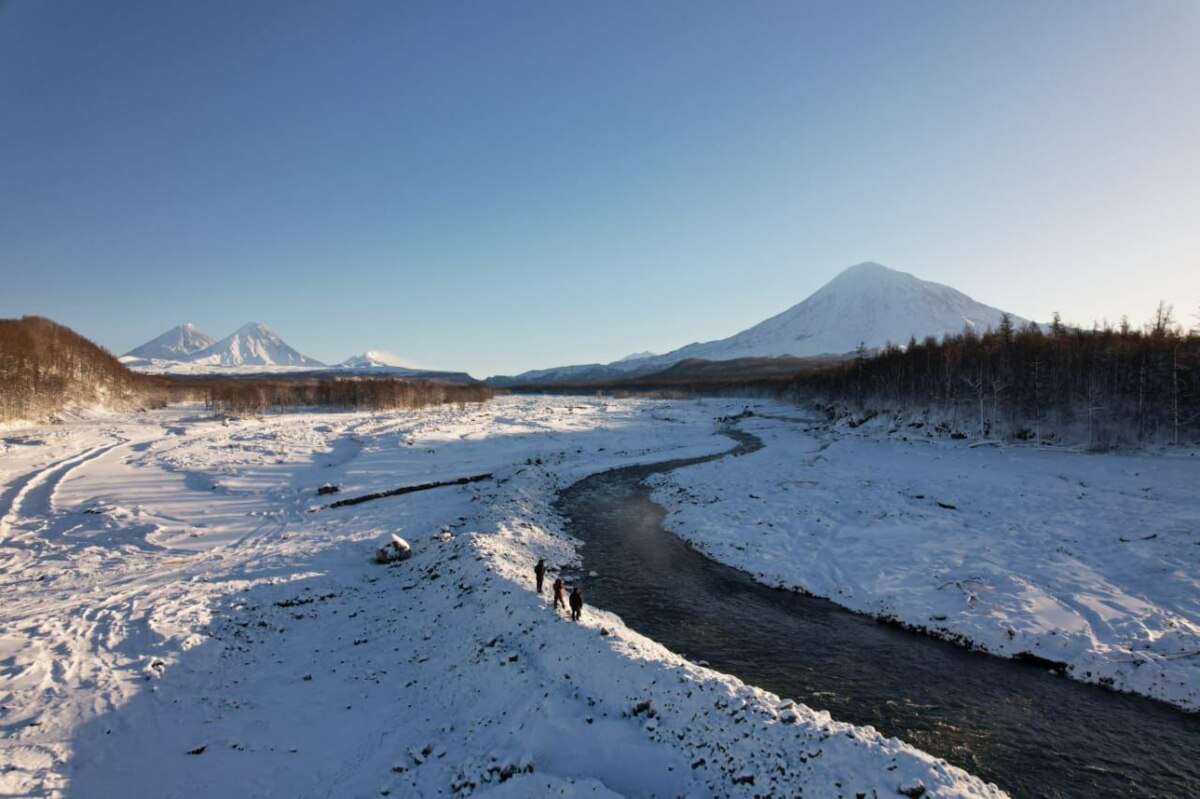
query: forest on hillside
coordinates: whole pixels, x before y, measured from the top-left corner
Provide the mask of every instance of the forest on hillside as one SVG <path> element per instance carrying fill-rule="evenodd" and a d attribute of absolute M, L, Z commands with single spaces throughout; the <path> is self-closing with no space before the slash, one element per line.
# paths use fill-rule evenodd
<path fill-rule="evenodd" d="M 65 409 L 97 406 L 118 409 L 165 402 L 171 394 L 171 387 L 161 379 L 131 372 L 107 351 L 72 330 L 43 317 L 27 316 L 20 319 L 0 319 L 0 421 L 18 419 L 41 420 Z"/>
<path fill-rule="evenodd" d="M 1125 321 L 1117 327 L 1098 325 L 1089 330 L 1066 327 L 1057 316 L 1045 330 L 1032 324 L 1016 328 L 1006 316 L 998 329 L 979 334 L 967 328 L 957 336 L 908 342 L 907 346 L 890 346 L 872 356 L 860 351 L 855 359 L 795 377 L 786 389 L 794 395 L 823 398 L 868 414 L 895 410 L 923 412 L 949 429 L 982 437 L 1042 441 L 1073 440 L 1098 449 L 1145 440 L 1173 444 L 1200 441 L 1200 330 L 1183 331 L 1170 306 L 1161 303 L 1152 320 L 1139 330 Z"/>
<path fill-rule="evenodd" d="M 1161 303 L 1150 322 L 1138 329 L 1128 322 L 1082 329 L 1063 324 L 1056 314 L 1052 324 L 1015 326 L 1007 315 L 997 329 L 980 332 L 968 327 L 957 335 L 917 340 L 872 351 L 862 347 L 852 357 L 816 359 L 763 358 L 726 362 L 684 362 L 662 372 L 622 381 L 552 386 L 514 386 L 517 392 L 666 397 L 729 396 L 781 399 L 823 407 L 831 419 L 849 418 L 855 424 L 884 413 L 955 436 L 1079 444 L 1100 449 L 1141 442 L 1200 443 L 1200 313 L 1195 327 L 1186 332 L 1170 306 Z"/>

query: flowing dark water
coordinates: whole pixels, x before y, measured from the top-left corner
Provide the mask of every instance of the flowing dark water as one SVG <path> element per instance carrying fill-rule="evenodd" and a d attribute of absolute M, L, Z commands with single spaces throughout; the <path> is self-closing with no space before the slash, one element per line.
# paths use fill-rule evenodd
<path fill-rule="evenodd" d="M 584 541 L 584 567 L 600 575 L 583 581 L 588 602 L 619 614 L 633 628 L 680 653 L 780 695 L 828 711 L 837 719 L 878 728 L 1001 786 L 1016 797 L 1200 797 L 1200 716 L 1132 695 L 1117 694 L 1051 674 L 1041 667 L 975 653 L 841 609 L 831 602 L 762 586 L 743 572 L 710 560 L 662 528 L 665 511 L 653 502 L 643 480 L 650 475 L 723 456 L 714 456 L 615 470 L 590 477 L 564 491 L 557 502 L 569 532 Z M 762 446 L 754 436 L 734 432 L 740 454 Z"/>

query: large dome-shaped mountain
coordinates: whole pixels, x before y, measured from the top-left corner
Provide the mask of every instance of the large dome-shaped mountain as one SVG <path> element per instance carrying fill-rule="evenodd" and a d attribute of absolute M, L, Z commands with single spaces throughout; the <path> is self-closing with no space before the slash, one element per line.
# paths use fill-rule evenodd
<path fill-rule="evenodd" d="M 748 357 L 839 355 L 853 351 L 861 344 L 876 349 L 890 343 L 904 345 L 911 339 L 960 333 L 965 327 L 981 331 L 998 325 L 1004 311 L 981 303 L 951 287 L 927 281 L 870 261 L 848 268 L 801 303 L 742 332 L 722 340 L 692 344 L 650 360 L 672 362 L 693 358 L 720 360 Z M 1010 314 L 1015 325 L 1025 321 Z"/>
<path fill-rule="evenodd" d="M 714 361 L 785 356 L 805 357 L 851 353 L 861 344 L 872 350 L 890 343 L 904 345 L 911 339 L 960 333 L 966 326 L 981 331 L 999 324 L 1004 311 L 981 303 L 951 287 L 925 280 L 870 261 L 847 268 L 804 301 L 754 326 L 725 339 L 690 344 L 659 356 L 627 358 L 605 365 L 568 366 L 491 379 L 498 384 L 604 381 L 652 373 L 689 359 Z M 1010 314 L 1014 325 L 1024 324 L 1025 320 Z"/>

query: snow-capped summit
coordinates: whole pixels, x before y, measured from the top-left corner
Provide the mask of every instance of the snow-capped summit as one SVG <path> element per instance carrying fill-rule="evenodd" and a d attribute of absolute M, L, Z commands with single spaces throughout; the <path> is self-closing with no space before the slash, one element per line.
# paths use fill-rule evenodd
<path fill-rule="evenodd" d="M 192 355 L 205 349 L 214 343 L 214 339 L 199 330 L 192 323 L 185 323 L 171 329 L 150 341 L 126 353 L 127 358 L 171 360 L 187 360 Z"/>
<path fill-rule="evenodd" d="M 647 361 L 677 362 L 689 358 L 724 360 L 747 357 L 808 356 L 851 353 L 860 343 L 875 349 L 890 342 L 901 346 L 914 338 L 960 333 L 966 326 L 981 331 L 998 325 L 1004 312 L 979 302 L 949 286 L 927 281 L 873 262 L 866 262 L 847 268 L 805 300 L 783 312 L 727 339 L 693 344 Z M 1012 315 L 1013 324 L 1022 325 L 1025 320 Z"/>
<path fill-rule="evenodd" d="M 1004 312 L 978 302 L 953 288 L 916 277 L 870 261 L 847 268 L 806 299 L 783 312 L 737 334 L 721 340 L 694 343 L 662 355 L 646 357 L 629 356 L 606 365 L 569 366 L 492 379 L 496 384 L 564 382 L 590 380 L 610 380 L 660 371 L 688 359 L 714 361 L 787 356 L 802 357 L 848 354 L 862 344 L 871 350 L 889 344 L 905 345 L 911 339 L 960 333 L 966 326 L 982 332 L 998 325 Z M 1010 314 L 1013 325 L 1023 325 L 1026 320 Z"/>
<path fill-rule="evenodd" d="M 673 364 L 691 357 L 720 362 L 737 358 L 773 358 L 780 355 L 839 355 L 852 352 L 862 343 L 871 350 L 888 343 L 907 344 L 909 339 L 958 334 L 966 327 L 982 332 L 999 324 L 1004 311 L 976 301 L 957 290 L 870 261 L 847 268 L 801 303 L 749 329 L 719 341 L 697 343 L 634 364 Z M 1024 324 L 1026 320 L 1011 315 L 1014 325 Z"/>
<path fill-rule="evenodd" d="M 229 336 L 186 359 L 192 363 L 210 366 L 309 366 L 314 367 L 325 366 L 321 362 L 303 355 L 285 343 L 274 331 L 262 324 L 252 322 L 243 326 Z"/>
<path fill-rule="evenodd" d="M 340 366 L 353 369 L 393 369 L 416 370 L 416 367 L 393 353 L 380 350 L 368 350 L 362 354 L 349 358 L 338 365 Z"/>

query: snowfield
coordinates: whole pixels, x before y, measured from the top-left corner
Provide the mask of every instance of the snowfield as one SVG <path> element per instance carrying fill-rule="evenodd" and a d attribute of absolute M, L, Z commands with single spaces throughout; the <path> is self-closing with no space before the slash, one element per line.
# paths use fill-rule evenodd
<path fill-rule="evenodd" d="M 712 557 L 751 572 L 763 583 L 807 591 L 854 610 L 897 621 L 1002 656 L 1032 656 L 1063 665 L 1070 677 L 1160 699 L 1192 712 L 1200 709 L 1200 458 L 1193 451 L 1167 455 L 1093 454 L 1022 447 L 972 446 L 967 442 L 932 439 L 883 415 L 855 429 L 807 420 L 803 412 L 758 405 L 759 415 L 738 420 L 738 428 L 761 437 L 766 447 L 747 456 L 701 464 L 654 478 L 654 499 L 669 509 L 666 526 Z"/>
<path fill-rule="evenodd" d="M 103 797 L 290 796 L 848 796 L 1001 796 L 1001 791 L 871 728 L 857 728 L 687 661 L 626 628 L 618 618 L 587 606 L 576 625 L 533 589 L 532 566 L 540 556 L 570 583 L 579 556 L 549 508 L 557 490 L 586 475 L 611 467 L 717 452 L 731 447 L 714 421 L 742 404 L 505 397 L 483 406 L 380 415 L 296 414 L 222 421 L 188 408 L 6 432 L 0 445 L 0 575 L 5 599 L 0 619 L 0 794 Z M 335 508 L 321 507 L 330 500 L 485 473 L 493 479 Z M 413 558 L 384 567 L 371 558 L 394 532 L 412 543 Z M 846 585 L 858 586 L 867 570 L 854 567 Z M 340 486 L 339 494 L 316 496 L 326 482 Z M 689 424 L 662 424 L 665 413 Z"/>

